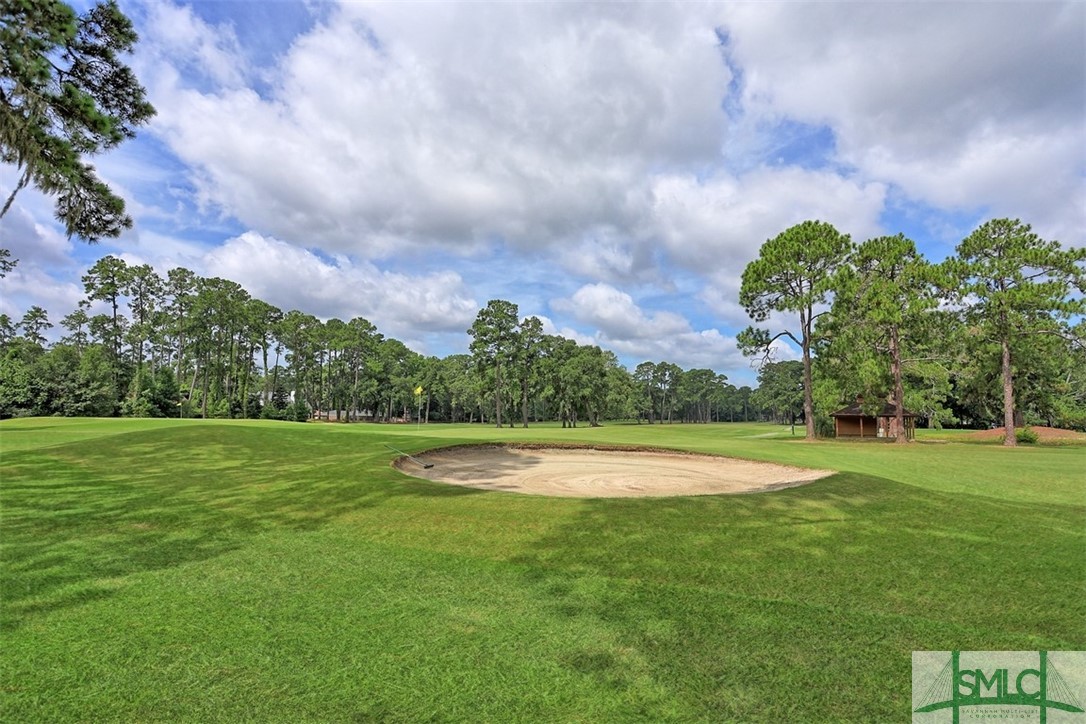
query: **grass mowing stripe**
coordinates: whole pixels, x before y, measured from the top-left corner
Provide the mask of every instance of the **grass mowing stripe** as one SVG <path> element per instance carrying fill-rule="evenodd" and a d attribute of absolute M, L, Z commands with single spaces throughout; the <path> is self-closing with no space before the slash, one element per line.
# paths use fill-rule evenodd
<path fill-rule="evenodd" d="M 539 610 L 531 591 L 519 586 L 520 569 L 495 563 L 453 558 L 360 543 L 335 558 L 325 558 L 327 541 L 311 534 L 294 534 L 289 542 L 268 537 L 248 551 L 231 554 L 228 569 L 208 576 L 205 562 L 178 571 L 185 583 L 172 586 L 169 605 L 145 591 L 169 576 L 163 571 L 141 575 L 121 601 L 101 601 L 52 621 L 62 634 L 81 631 L 88 622 L 118 632 L 116 637 L 100 645 L 94 662 L 82 662 L 100 680 L 113 680 L 107 690 L 95 689 L 90 699 L 71 701 L 47 711 L 50 717 L 95 716 L 203 718 L 209 696 L 221 708 L 215 719 L 315 716 L 337 718 L 352 714 L 356 703 L 419 719 L 437 708 L 449 714 L 475 712 L 489 719 L 548 711 L 572 715 L 595 699 L 599 717 L 621 715 L 627 699 L 599 697 L 596 682 L 562 663 L 567 648 L 608 646 L 608 634 L 596 621 L 580 623 Z M 121 693 L 142 688 L 172 690 L 168 710 L 113 709 Z M 10 680 L 28 680 L 59 669 L 25 638 L 24 670 Z M 257 696 L 246 690 L 223 691 L 217 684 L 219 677 L 248 680 L 260 672 Z M 86 693 L 62 678 L 37 684 L 76 697 Z M 312 696 L 331 687 L 336 694 L 315 703 Z M 275 701 L 264 700 L 273 681 L 280 691 Z M 61 647 L 51 653 L 62 658 L 68 653 Z"/>

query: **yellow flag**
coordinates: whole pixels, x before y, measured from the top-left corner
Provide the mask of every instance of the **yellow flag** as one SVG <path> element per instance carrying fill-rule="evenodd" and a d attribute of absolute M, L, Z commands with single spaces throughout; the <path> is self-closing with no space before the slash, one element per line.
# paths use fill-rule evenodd
<path fill-rule="evenodd" d="M 417 396 L 421 396 L 423 392 L 423 387 L 420 385 L 415 388 L 414 393 Z"/>

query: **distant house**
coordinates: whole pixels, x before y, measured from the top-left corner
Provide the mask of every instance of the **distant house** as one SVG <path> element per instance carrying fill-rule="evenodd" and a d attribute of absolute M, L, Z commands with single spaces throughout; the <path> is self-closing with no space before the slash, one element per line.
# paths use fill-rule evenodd
<path fill-rule="evenodd" d="M 835 422 L 835 436 L 839 438 L 874 438 L 893 439 L 890 432 L 895 414 L 894 405 L 885 401 L 877 414 L 867 414 L 862 410 L 863 404 L 862 398 L 855 403 L 831 414 Z M 917 414 L 904 410 L 905 434 L 908 439 L 914 439 Z"/>

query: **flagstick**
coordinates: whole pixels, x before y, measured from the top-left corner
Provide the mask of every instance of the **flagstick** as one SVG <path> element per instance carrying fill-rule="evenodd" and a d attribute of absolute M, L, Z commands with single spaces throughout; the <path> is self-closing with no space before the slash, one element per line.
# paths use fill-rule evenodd
<path fill-rule="evenodd" d="M 417 403 L 417 414 L 416 418 L 417 426 L 417 432 L 421 432 L 421 406 L 423 389 L 421 385 L 414 389 Z"/>

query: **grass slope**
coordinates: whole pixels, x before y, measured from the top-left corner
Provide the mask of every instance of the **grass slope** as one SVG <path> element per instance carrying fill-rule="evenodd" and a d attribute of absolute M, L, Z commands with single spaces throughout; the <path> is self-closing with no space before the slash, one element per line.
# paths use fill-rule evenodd
<path fill-rule="evenodd" d="M 770 425 L 612 426 L 596 429 L 298 425 L 251 422 L 37 420 L 0 423 L 0 540 L 3 546 L 0 718 L 6 721 L 139 720 L 571 721 L 900 720 L 909 716 L 911 650 L 1086 649 L 1084 448 L 1003 449 L 951 443 L 907 446 L 797 442 Z M 767 494 L 663 499 L 568 500 L 480 492 L 408 478 L 390 469 L 388 444 L 413 452 L 441 445 L 498 439 L 669 446 L 844 471 L 811 485 Z"/>

